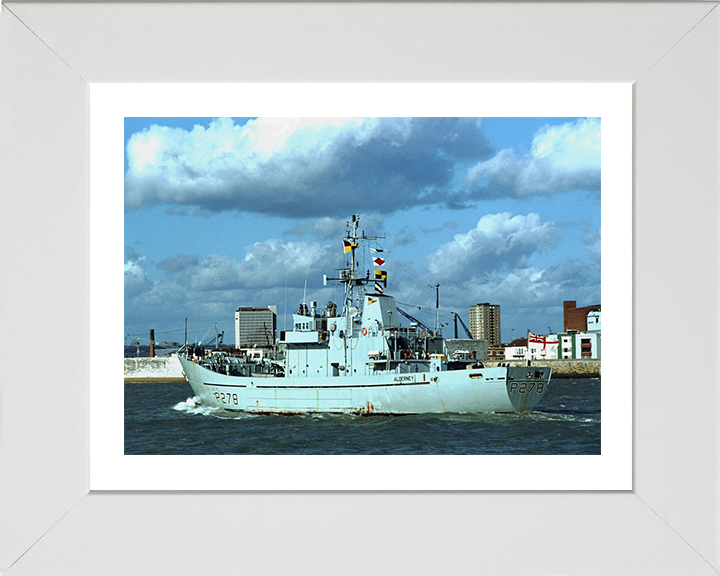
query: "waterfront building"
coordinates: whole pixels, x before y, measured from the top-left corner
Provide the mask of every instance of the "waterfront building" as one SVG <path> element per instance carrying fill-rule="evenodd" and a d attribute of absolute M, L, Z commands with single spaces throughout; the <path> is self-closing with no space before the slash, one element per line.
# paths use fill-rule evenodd
<path fill-rule="evenodd" d="M 522 359 L 526 358 L 527 352 L 527 346 L 528 342 L 527 338 L 516 338 L 507 345 L 503 347 L 504 353 L 504 359 L 508 360 L 515 359 Z"/>
<path fill-rule="evenodd" d="M 501 344 L 501 326 L 500 305 L 485 303 L 479 303 L 469 307 L 469 326 L 472 337 L 478 339 L 483 339 L 487 340 L 489 346 L 496 346 Z"/>
<path fill-rule="evenodd" d="M 565 359 L 601 359 L 601 333 L 599 332 L 576 332 L 557 335 L 556 339 L 559 341 L 558 352 L 558 358 Z"/>
<path fill-rule="evenodd" d="M 601 332 L 601 310 L 591 311 L 587 316 L 587 332 Z"/>
<path fill-rule="evenodd" d="M 557 359 L 558 357 L 559 340 L 557 335 L 537 335 L 532 333 L 528 333 L 528 359 Z"/>
<path fill-rule="evenodd" d="M 505 347 L 501 345 L 494 346 L 488 346 L 488 360 L 505 360 Z"/>
<path fill-rule="evenodd" d="M 600 305 L 587 306 L 578 308 L 575 301 L 563 301 L 564 325 L 564 331 L 569 332 L 573 331 L 582 332 L 588 331 L 588 315 L 592 312 L 598 312 L 602 309 Z M 599 314 L 596 319 L 598 324 L 597 329 L 599 331 Z"/>
<path fill-rule="evenodd" d="M 576 359 L 601 359 L 601 332 L 597 332 L 573 332 L 557 334 L 539 335 L 529 333 L 529 341 L 524 338 L 513 341 L 505 349 L 505 360 L 516 360 L 520 359 L 531 360 Z"/>
<path fill-rule="evenodd" d="M 269 306 L 266 308 L 256 308 L 244 307 L 238 308 L 235 314 L 235 344 L 236 348 L 244 348 L 270 346 L 275 343 L 277 310 L 275 306 Z"/>
<path fill-rule="evenodd" d="M 526 358 L 528 350 L 527 346 L 510 345 L 510 346 L 505 347 L 505 360 L 521 360 Z"/>

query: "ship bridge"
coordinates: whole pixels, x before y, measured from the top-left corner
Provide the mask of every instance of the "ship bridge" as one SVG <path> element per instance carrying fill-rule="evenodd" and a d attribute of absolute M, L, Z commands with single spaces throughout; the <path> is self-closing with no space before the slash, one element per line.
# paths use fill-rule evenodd
<path fill-rule="evenodd" d="M 372 335 L 378 335 L 388 330 L 395 331 L 399 328 L 399 317 L 394 297 L 381 294 L 366 294 L 364 298 L 364 304 L 362 316 L 362 322 L 363 334 Z"/>

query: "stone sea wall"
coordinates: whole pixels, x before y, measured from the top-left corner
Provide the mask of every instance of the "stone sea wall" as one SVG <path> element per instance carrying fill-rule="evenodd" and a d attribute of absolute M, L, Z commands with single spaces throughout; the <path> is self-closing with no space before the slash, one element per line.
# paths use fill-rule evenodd
<path fill-rule="evenodd" d="M 531 365 L 539 367 L 550 367 L 553 369 L 552 378 L 601 378 L 601 359 L 582 360 L 576 359 L 552 359 L 550 360 L 531 360 Z M 520 366 L 527 365 L 527 360 L 507 360 L 505 361 L 485 361 L 484 365 L 488 367 L 494 367 L 501 363 L 508 364 L 512 366 Z"/>
<path fill-rule="evenodd" d="M 142 358 L 124 358 L 125 382 L 164 382 L 185 381 L 181 366 L 177 356 L 170 356 L 168 357 Z"/>

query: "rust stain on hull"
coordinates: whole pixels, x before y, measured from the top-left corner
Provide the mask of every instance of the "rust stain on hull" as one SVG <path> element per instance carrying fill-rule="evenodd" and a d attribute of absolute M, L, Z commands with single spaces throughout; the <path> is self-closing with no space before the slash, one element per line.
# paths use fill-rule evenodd
<path fill-rule="evenodd" d="M 356 410 L 352 411 L 353 414 L 364 416 L 369 416 L 375 414 L 375 407 L 369 400 L 366 405 L 361 407 Z"/>

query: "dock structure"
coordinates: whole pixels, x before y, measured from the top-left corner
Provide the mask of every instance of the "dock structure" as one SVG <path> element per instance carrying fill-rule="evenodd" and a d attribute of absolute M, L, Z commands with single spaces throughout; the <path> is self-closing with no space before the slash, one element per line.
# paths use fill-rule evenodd
<path fill-rule="evenodd" d="M 124 358 L 124 382 L 183 382 L 185 381 L 179 361 L 176 355 L 171 356 L 148 358 Z"/>
<path fill-rule="evenodd" d="M 543 360 L 531 360 L 531 365 L 537 367 L 551 367 L 552 371 L 553 379 L 564 378 L 601 378 L 601 359 L 545 359 Z M 520 366 L 527 365 L 528 360 L 520 359 L 510 360 L 484 361 L 485 366 L 490 367 L 494 367 L 503 364 L 510 366 Z"/>

